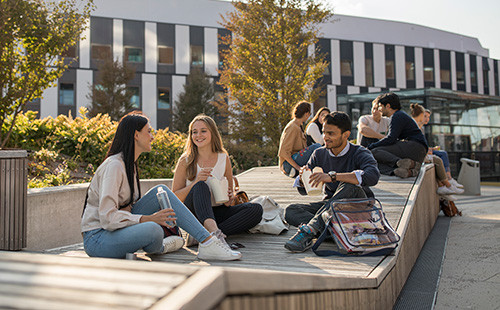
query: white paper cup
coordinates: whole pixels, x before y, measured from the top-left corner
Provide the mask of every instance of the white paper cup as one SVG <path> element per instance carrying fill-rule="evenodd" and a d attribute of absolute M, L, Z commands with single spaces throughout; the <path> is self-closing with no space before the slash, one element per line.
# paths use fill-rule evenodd
<path fill-rule="evenodd" d="M 217 205 L 225 203 L 229 201 L 228 190 L 228 182 L 226 178 L 224 177 L 220 180 L 215 177 L 210 177 L 207 179 L 207 183 L 211 191 L 214 198 L 215 202 Z"/>
<path fill-rule="evenodd" d="M 302 174 L 302 181 L 304 185 L 304 187 L 308 195 L 318 195 L 322 194 L 322 186 L 323 185 L 319 184 L 315 187 L 314 187 L 309 183 L 310 179 L 310 175 L 311 176 L 313 172 L 322 172 L 322 168 L 317 167 L 313 169 L 315 170 L 314 171 L 308 170 L 304 170 Z"/>

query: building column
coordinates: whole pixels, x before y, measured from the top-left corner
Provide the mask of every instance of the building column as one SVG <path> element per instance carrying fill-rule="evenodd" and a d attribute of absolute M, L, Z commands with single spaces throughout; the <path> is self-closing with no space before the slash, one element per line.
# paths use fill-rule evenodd
<path fill-rule="evenodd" d="M 331 40 L 331 60 L 330 58 L 331 66 L 331 72 L 332 84 L 336 85 L 340 85 L 341 83 L 341 78 L 340 57 L 340 41 L 338 40 Z"/>
<path fill-rule="evenodd" d="M 419 47 L 415 47 L 414 52 L 415 50 L 415 70 L 416 88 L 424 88 L 424 84 L 423 65 L 423 49 Z"/>
<path fill-rule="evenodd" d="M 404 46 L 395 46 L 395 63 L 396 83 L 396 87 L 402 89 L 406 89 L 406 67 L 405 54 L 405 50 Z"/>
<path fill-rule="evenodd" d="M 113 58 L 114 60 L 118 60 L 120 63 L 123 62 L 123 20 L 119 19 L 113 19 Z"/>
<path fill-rule="evenodd" d="M 354 68 L 354 85 L 359 86 L 366 86 L 365 60 L 365 55 L 364 42 L 353 42 L 353 54 L 354 64 L 353 62 Z"/>
<path fill-rule="evenodd" d="M 434 54 L 434 69 L 435 87 L 437 88 L 441 88 L 440 71 L 440 57 L 438 48 L 433 50 Z"/>
<path fill-rule="evenodd" d="M 146 22 L 145 25 L 145 72 L 157 73 L 158 55 L 157 32 L 157 23 Z"/>
<path fill-rule="evenodd" d="M 484 89 L 483 70 L 482 57 L 480 56 L 475 56 L 476 60 L 476 71 L 477 81 L 478 93 L 480 94 L 484 94 Z"/>
<path fill-rule="evenodd" d="M 450 53 L 451 69 L 451 82 L 452 90 L 457 90 L 457 79 L 456 60 L 456 55 L 455 51 L 451 51 Z"/>
<path fill-rule="evenodd" d="M 470 63 L 470 58 L 469 54 L 464 54 L 465 70 L 465 76 L 466 92 L 471 92 L 471 82 Z"/>
<path fill-rule="evenodd" d="M 79 67 L 82 68 L 89 68 L 90 66 L 90 19 L 87 19 L 86 23 L 86 27 L 88 27 L 83 31 L 79 44 Z"/>
<path fill-rule="evenodd" d="M 148 74 L 144 73 L 142 76 L 142 110 L 145 115 L 149 117 L 151 127 L 155 129 L 157 128 L 157 84 L 156 74 Z"/>
<path fill-rule="evenodd" d="M 205 59 L 204 64 L 205 68 L 204 69 L 207 74 L 213 76 L 218 76 L 218 61 L 219 63 L 218 54 L 218 32 L 216 28 L 204 28 L 204 57 Z"/>
<path fill-rule="evenodd" d="M 190 37 L 189 26 L 175 25 L 175 48 L 176 74 L 189 74 L 190 70 L 190 62 L 191 58 L 190 51 Z"/>
<path fill-rule="evenodd" d="M 385 58 L 385 50 L 383 44 L 379 44 L 373 43 L 373 59 L 374 81 L 374 86 L 381 87 L 386 87 L 386 81 Z"/>
<path fill-rule="evenodd" d="M 43 96 L 40 101 L 40 118 L 45 118 L 50 116 L 54 118 L 58 116 L 58 84 L 56 84 L 56 86 L 48 88 L 44 91 Z"/>
<path fill-rule="evenodd" d="M 327 85 L 327 107 L 332 111 L 337 111 L 337 101 L 336 86 L 334 85 Z"/>
<path fill-rule="evenodd" d="M 76 72 L 76 111 L 78 116 L 79 111 L 81 107 L 85 107 L 89 108 L 91 101 L 87 96 L 91 93 L 91 85 L 93 85 L 93 71 L 89 70 L 77 69 Z"/>

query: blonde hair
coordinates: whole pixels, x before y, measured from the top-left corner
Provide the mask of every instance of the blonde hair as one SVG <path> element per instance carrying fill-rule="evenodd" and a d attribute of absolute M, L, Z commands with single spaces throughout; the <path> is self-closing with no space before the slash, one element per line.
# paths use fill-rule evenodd
<path fill-rule="evenodd" d="M 186 176 L 188 180 L 192 181 L 195 179 L 197 172 L 197 162 L 199 155 L 198 148 L 194 142 L 193 143 L 192 134 L 193 126 L 195 122 L 200 121 L 204 122 L 207 126 L 211 134 L 211 144 L 212 152 L 219 153 L 227 153 L 223 146 L 222 139 L 215 122 L 211 117 L 203 114 L 199 114 L 189 123 L 188 137 L 185 145 L 183 157 L 186 156 L 187 163 Z"/>

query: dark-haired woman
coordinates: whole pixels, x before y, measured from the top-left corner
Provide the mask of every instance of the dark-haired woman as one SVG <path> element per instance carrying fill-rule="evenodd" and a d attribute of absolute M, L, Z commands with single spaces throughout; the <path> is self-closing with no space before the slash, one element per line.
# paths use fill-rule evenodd
<path fill-rule="evenodd" d="M 150 151 L 153 138 L 148 119 L 140 113 L 134 112 L 123 117 L 119 124 L 114 138 L 105 160 L 98 168 L 90 184 L 81 223 L 85 251 L 89 256 L 96 257 L 123 258 L 129 253 L 142 249 L 148 253 L 160 254 L 175 251 L 182 247 L 184 243 L 182 237 L 175 235 L 167 236 L 163 227 L 173 228 L 172 222 L 187 231 L 200 242 L 198 257 L 202 259 L 235 260 L 241 257 L 240 253 L 234 251 L 214 237 L 202 226 L 190 212 L 164 184 L 154 187 L 141 198 L 139 178 L 137 168 L 137 159 L 141 153 Z M 156 196 L 160 187 L 167 193 L 172 208 L 162 209 Z"/>
<path fill-rule="evenodd" d="M 279 160 L 279 165 L 282 172 L 286 175 L 294 178 L 298 175 L 300 168 L 306 164 L 315 149 L 321 147 L 321 144 L 317 143 L 307 146 L 307 139 L 302 126 L 311 115 L 311 103 L 305 101 L 301 101 L 294 106 L 292 113 L 292 119 L 286 126 L 283 131 L 281 136 L 278 154 Z"/>
<path fill-rule="evenodd" d="M 321 107 L 317 112 L 313 118 L 309 123 L 306 128 L 306 132 L 307 136 L 311 138 L 313 144 L 314 143 L 318 143 L 322 145 L 324 145 L 324 140 L 322 131 L 323 125 L 326 115 L 330 114 L 330 110 L 326 107 Z"/>

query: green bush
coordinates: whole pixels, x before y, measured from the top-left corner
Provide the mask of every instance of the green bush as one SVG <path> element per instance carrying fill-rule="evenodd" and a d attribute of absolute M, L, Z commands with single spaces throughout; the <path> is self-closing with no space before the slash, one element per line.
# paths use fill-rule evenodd
<path fill-rule="evenodd" d="M 266 145 L 260 145 L 252 143 L 233 143 L 230 141 L 225 141 L 224 145 L 230 156 L 232 163 L 234 173 L 240 173 L 253 167 L 264 166 L 271 166 L 279 164 L 277 156 L 278 149 L 274 146 L 270 144 Z"/>
<path fill-rule="evenodd" d="M 87 117 L 87 109 L 81 108 L 79 117 L 60 115 L 54 119 L 50 117 L 42 119 L 36 119 L 36 112 L 29 111 L 25 113 L 20 113 L 14 126 L 8 147 L 29 150 L 29 187 L 35 187 L 56 186 L 71 183 L 88 181 L 98 167 L 104 159 L 113 137 L 118 123 L 111 120 L 109 116 L 100 114 L 92 118 Z M 170 132 L 166 129 L 154 132 L 155 139 L 152 144 L 152 152 L 140 156 L 139 163 L 142 178 L 172 178 L 175 165 L 183 150 L 186 135 Z M 6 131 L 12 120 L 7 120 L 2 129 Z"/>

